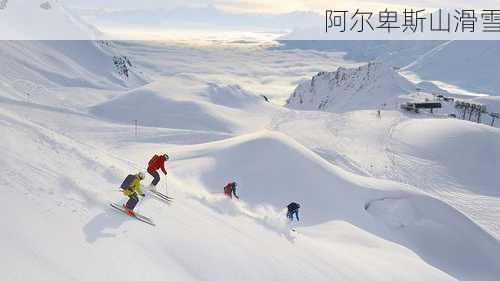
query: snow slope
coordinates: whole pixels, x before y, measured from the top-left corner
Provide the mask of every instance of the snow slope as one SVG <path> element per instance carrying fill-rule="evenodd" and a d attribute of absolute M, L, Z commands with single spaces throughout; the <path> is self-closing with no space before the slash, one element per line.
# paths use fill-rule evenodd
<path fill-rule="evenodd" d="M 420 193 L 414 187 L 353 174 L 333 165 L 290 138 L 279 134 L 263 132 L 212 143 L 191 146 L 137 141 L 122 144 L 108 140 L 108 136 L 117 135 L 113 125 L 86 115 L 75 115 L 25 103 L 4 103 L 0 125 L 8 137 L 2 140 L 2 164 L 8 174 L 3 185 L 8 196 L 5 205 L 15 210 L 22 206 L 31 206 L 20 213 L 42 223 L 28 223 L 16 216 L 9 218 L 9 231 L 2 236 L 6 257 L 16 257 L 2 262 L 17 270 L 10 271 L 7 280 L 39 279 L 45 280 L 118 278 L 122 280 L 134 280 L 140 277 L 154 280 L 165 276 L 178 280 L 214 280 L 228 278 L 236 280 L 290 280 L 301 279 L 330 280 L 363 279 L 447 280 L 454 277 L 463 280 L 494 280 L 498 273 L 498 242 L 468 219 L 447 205 Z M 113 186 L 117 186 L 125 174 L 143 167 L 149 154 L 167 149 L 173 158 L 170 168 L 169 193 L 177 199 L 170 208 L 151 198 L 140 204 L 140 212 L 154 217 L 158 225 L 153 231 L 108 209 L 105 202 L 122 198 Z M 296 226 L 298 232 L 291 232 L 284 220 L 283 208 L 291 199 L 303 203 L 302 224 Z M 229 180 L 237 180 L 240 184 L 241 203 L 232 202 L 220 196 L 221 187 Z M 61 261 L 59 256 L 67 254 L 65 249 L 74 249 L 71 255 L 79 260 L 95 261 L 91 271 L 74 263 L 75 259 Z M 124 270 L 120 261 L 124 258 L 133 259 L 138 267 L 149 269 L 133 273 Z M 69 117 L 74 131 L 66 129 L 66 123 L 57 121 L 65 116 Z M 27 264 L 33 264 L 32 270 L 24 272 L 18 269 Z M 14 234 L 37 232 L 35 237 Z M 88 133 L 87 122 L 92 122 L 92 133 Z M 405 272 L 397 270 L 397 265 L 405 265 Z M 290 120 L 286 111 L 278 115 Z M 16 244 L 27 245 L 23 248 L 8 246 Z M 189 139 L 198 137 L 185 131 Z M 374 266 L 358 268 L 359 263 Z M 232 264 L 230 269 L 219 264 Z M 450 239 L 457 232 L 463 235 Z M 273 254 L 266 251 L 273 246 Z"/>
<path fill-rule="evenodd" d="M 3 40 L 99 40 L 103 39 L 102 34 L 95 28 L 81 19 L 63 4 L 61 0 L 29 1 L 31 0 L 17 0 L 13 1 L 7 1 L 5 8 L 0 9 L 0 13 L 2 20 L 0 27 L 0 38 Z"/>
<path fill-rule="evenodd" d="M 481 97 L 473 98 L 472 101 L 477 103 L 486 105 L 489 112 L 496 112 L 496 113 L 500 112 L 500 97 L 496 96 L 483 96 Z"/>
<path fill-rule="evenodd" d="M 249 93 L 237 86 L 208 83 L 189 76 L 185 76 L 164 78 L 139 89 L 135 89 L 128 93 L 93 107 L 89 110 L 97 116 L 124 123 L 129 123 L 136 118 L 141 125 L 158 127 L 207 131 L 214 131 L 226 133 L 242 132 L 259 128 L 263 128 L 268 124 L 269 116 L 281 110 L 272 106 L 261 97 Z"/>
<path fill-rule="evenodd" d="M 18 118 L 11 112 L 2 111 L 2 131 L 7 133 L 9 137 L 2 140 L 2 148 L 9 151 L 1 161 L 9 177 L 3 178 L 3 190 L 9 199 L 4 201 L 6 208 L 19 210 L 18 214 L 29 217 L 29 222 L 11 215 L 5 222 L 10 226 L 2 234 L 3 264 L 12 269 L 4 277 L 8 280 L 58 280 L 73 279 L 84 280 L 109 279 L 134 280 L 138 278 L 158 279 L 166 276 L 178 280 L 218 279 L 223 278 L 239 279 L 244 278 L 261 279 L 291 278 L 295 273 L 289 270 L 299 265 L 300 258 L 290 264 L 289 256 L 300 254 L 288 239 L 275 230 L 262 226 L 239 212 L 226 214 L 212 211 L 212 207 L 191 198 L 196 195 L 184 194 L 186 179 L 174 177 L 170 187 L 176 190 L 178 203 L 170 208 L 152 200 L 144 202 L 141 206 L 141 212 L 155 216 L 159 225 L 154 230 L 111 211 L 106 206 L 106 200 L 121 198 L 112 187 L 119 183 L 121 174 L 128 172 L 126 162 L 108 157 L 106 153 L 74 142 L 54 132 Z M 310 265 L 312 261 L 300 267 L 304 271 L 302 278 L 314 277 L 320 280 L 335 278 L 327 270 L 321 271 Z M 273 255 L 263 255 L 256 241 L 282 248 Z M 123 269 L 123 259 L 133 260 L 140 270 L 131 272 Z M 29 172 L 30 178 L 23 177 L 24 171 L 31 171 L 35 166 L 37 173 Z M 91 268 L 80 266 L 82 261 L 91 262 Z M 233 264 L 230 270 L 219 265 L 229 263 Z M 430 269 L 430 276 L 444 277 Z M 248 267 L 248 260 L 257 261 L 253 266 Z M 34 159 L 24 157 L 33 154 L 39 156 Z M 11 143 L 23 140 L 22 146 Z M 73 259 L 60 259 L 70 254 Z M 241 248 L 246 249 L 245 256 L 241 255 Z M 234 205 L 226 201 L 218 204 Z M 37 233 L 33 237 L 27 233 Z M 31 270 L 23 270 L 28 265 Z M 30 206 L 24 209 L 19 206 Z M 8 129 L 15 126 L 15 130 Z"/>
<path fill-rule="evenodd" d="M 300 145 L 281 135 L 260 134 L 244 138 L 243 144 L 233 140 L 226 142 L 224 149 L 211 150 L 201 149 L 202 159 L 193 159 L 192 151 L 188 153 L 188 160 L 184 162 L 182 153 L 175 168 L 179 175 L 195 173 L 206 169 L 198 180 L 212 192 L 218 191 L 225 180 L 234 180 L 241 184 L 240 194 L 250 206 L 257 208 L 262 204 L 269 205 L 279 210 L 289 202 L 299 198 L 304 209 L 303 216 L 305 226 L 316 226 L 336 220 L 345 221 L 391 241 L 395 240 L 418 253 L 423 259 L 439 263 L 441 269 L 456 276 L 457 272 L 466 279 L 471 270 L 469 257 L 444 258 L 446 253 L 468 251 L 487 253 L 490 246 L 496 247 L 496 242 L 488 235 L 484 235 L 477 226 L 465 222 L 462 215 L 440 202 L 407 191 L 407 187 L 373 179 L 355 176 L 332 165 Z M 382 198 L 392 198 L 396 203 L 389 202 L 377 203 L 385 209 L 370 217 L 361 206 Z M 462 237 L 483 237 L 484 241 L 474 245 L 468 244 L 467 250 L 463 248 L 465 241 L 449 240 L 455 231 L 462 233 Z M 494 255 L 486 254 L 484 258 L 492 265 L 477 271 L 478 276 L 493 269 L 497 266 Z M 245 159 L 243 166 L 233 167 L 240 159 Z M 228 171 L 232 178 L 226 179 Z M 330 234 L 335 235 L 335 230 L 330 230 Z M 460 230 L 455 229 L 452 225 L 459 226 Z M 446 228 L 449 233 L 440 232 Z M 439 212 L 443 217 L 434 215 Z M 213 167 L 208 163 L 217 163 Z M 372 207 L 368 205 L 369 214 Z M 426 238 L 421 237 L 425 233 Z"/>
<path fill-rule="evenodd" d="M 422 156 L 446 169 L 445 174 L 474 189 L 480 193 L 495 190 L 499 179 L 495 172 L 500 166 L 500 144 L 498 140 L 500 136 L 500 131 L 491 127 L 478 125 L 474 123 L 455 120 L 438 120 L 426 119 L 424 120 L 412 120 L 401 124 L 394 128 L 392 136 L 394 141 L 398 143 L 397 151 L 415 157 Z M 429 132 L 424 135 L 422 132 Z"/>
<path fill-rule="evenodd" d="M 308 29 L 297 29 L 286 35 L 278 39 L 281 45 L 277 48 L 284 49 L 294 49 L 343 52 L 344 58 L 362 63 L 370 61 L 376 61 L 383 62 L 388 66 L 401 68 L 416 61 L 423 55 L 433 50 L 446 43 L 446 41 L 418 40 L 405 40 L 403 41 L 397 40 L 370 40 L 358 41 L 360 40 L 326 40 L 322 41 L 314 40 L 304 40 L 300 38 L 304 35 L 297 34 L 297 32 L 305 32 L 305 37 L 310 36 L 306 33 L 319 32 L 323 37 L 324 33 L 323 28 L 318 28 L 314 30 Z"/>
<path fill-rule="evenodd" d="M 357 111 L 341 114 L 336 114 L 317 112 L 302 112 L 291 114 L 275 120 L 274 128 L 293 137 L 329 161 L 355 173 L 378 178 L 384 178 L 410 184 L 430 195 L 446 202 L 464 214 L 497 239 L 500 238 L 498 210 L 500 205 L 497 189 L 498 176 L 494 171 L 499 169 L 498 156 L 498 129 L 466 121 L 447 119 L 437 119 L 430 116 L 407 116 L 397 112 L 383 111 L 381 118 L 377 118 L 376 113 L 372 111 Z"/>
<path fill-rule="evenodd" d="M 442 81 L 472 91 L 497 96 L 500 85 L 498 79 L 494 79 L 500 75 L 500 67 L 495 63 L 495 59 L 500 49 L 500 41 L 452 41 L 435 51 L 425 54 L 418 60 L 406 69 L 418 75 L 421 79 Z"/>
<path fill-rule="evenodd" d="M 373 280 L 410 279 L 448 280 L 452 276 L 469 279 L 494 280 L 498 266 L 492 253 L 498 252 L 496 242 L 458 213 L 444 204 L 419 194 L 403 185 L 356 176 L 332 165 L 287 137 L 270 133 L 260 133 L 211 144 L 185 146 L 169 150 L 173 157 L 169 189 L 176 198 L 175 204 L 168 208 L 151 198 L 140 204 L 141 212 L 154 217 L 159 225 L 153 230 L 113 212 L 106 207 L 106 201 L 121 198 L 113 187 L 119 184 L 122 175 L 132 170 L 152 152 L 164 145 L 134 144 L 133 150 L 119 149 L 110 154 L 109 150 L 85 144 L 81 137 L 77 141 L 41 126 L 35 122 L 17 117 L 19 109 L 35 121 L 38 115 L 54 115 L 50 111 L 33 108 L 29 105 L 8 105 L 2 112 L 2 130 L 10 137 L 2 140 L 3 151 L 2 166 L 6 167 L 5 191 L 9 198 L 5 206 L 16 209 L 25 205 L 31 206 L 21 213 L 39 222 L 29 222 L 11 217 L 8 231 L 2 235 L 6 257 L 16 257 L 1 262 L 16 270 L 10 271 L 7 280 L 37 279 L 45 280 L 118 278 L 122 280 L 134 280 L 140 277 L 154 280 L 166 276 L 178 280 L 221 279 L 280 280 L 313 278 L 319 280 L 369 279 Z M 294 233 L 289 231 L 283 217 L 283 205 L 297 198 L 303 203 L 302 219 L 306 222 Z M 240 194 L 246 203 L 231 202 L 216 193 L 225 182 L 234 179 L 241 183 Z M 365 211 L 368 202 L 386 197 L 399 198 L 404 209 L 414 215 L 404 218 L 396 215 L 399 225 L 391 224 L 395 217 L 390 204 L 371 203 Z M 92 271 L 75 263 L 75 259 L 61 260 L 61 255 L 67 255 L 66 249 L 73 249 L 71 255 L 79 260 L 92 260 Z M 123 268 L 122 258 L 131 259 L 142 270 L 134 273 Z M 453 250 L 461 254 L 445 261 L 438 255 Z M 349 269 L 360 263 L 374 265 L 377 270 Z M 462 239 L 448 241 L 454 230 L 463 233 Z M 405 263 L 405 273 L 394 269 L 396 262 Z M 418 233 L 425 233 L 434 239 L 434 244 L 422 239 Z M 479 262 L 481 266 L 467 267 L 472 259 Z M 35 237 L 14 234 L 25 233 L 28 227 Z M 38 171 L 25 178 L 24 173 L 34 168 Z M 32 265 L 30 271 L 18 270 L 27 264 Z M 273 254 L 264 250 L 272 246 Z M 436 217 L 434 212 L 443 214 L 442 218 Z M 99 125 L 94 130 L 107 130 Z M 38 155 L 33 160 L 25 155 Z M 232 264 L 230 269 L 219 264 Z M 21 248 L 7 245 L 26 245 Z"/>
<path fill-rule="evenodd" d="M 2 22 L 0 26 L 0 39 L 4 39 L 0 45 L 0 64 L 7 66 L 0 72 L 1 80 L 6 88 L 14 87 L 14 92 L 21 92 L 20 98 L 10 93 L 10 98 L 25 99 L 28 95 L 47 94 L 47 88 L 62 87 L 71 87 L 109 89 L 135 87 L 143 85 L 147 82 L 140 69 L 135 66 L 133 58 L 123 55 L 113 42 L 103 41 L 104 37 L 100 36 L 98 31 L 67 9 L 61 1 L 53 0 L 43 2 L 20 0 L 7 2 L 6 7 L 0 11 Z M 49 104 L 52 99 L 45 95 Z M 88 41 L 90 38 L 97 41 Z"/>
<path fill-rule="evenodd" d="M 393 129 L 392 133 L 390 150 L 393 154 L 393 163 L 397 170 L 398 177 L 406 182 L 417 185 L 422 189 L 434 194 L 467 215 L 496 237 L 500 237 L 500 227 L 498 213 L 500 206 L 498 187 L 499 176 L 496 172 L 500 166 L 498 158 L 500 149 L 498 141 L 499 133 L 498 129 L 473 123 L 455 120 L 410 120 L 400 124 Z M 424 138 L 419 132 L 424 131 L 428 132 Z M 433 174 L 432 178 L 426 176 Z"/>
<path fill-rule="evenodd" d="M 338 106 L 328 102 L 329 110 L 348 111 L 340 114 L 282 108 L 237 85 L 228 85 L 210 77 L 210 69 L 190 69 L 193 57 L 163 61 L 180 54 L 172 47 L 119 43 L 119 51 L 141 53 L 140 68 L 155 80 L 146 86 L 139 77 L 132 81 L 118 78 L 106 62 L 112 56 L 97 42 L 37 42 L 6 42 L 0 48 L 5 55 L 0 57 L 12 67 L 0 69 L 0 164 L 5 176 L 0 177 L 1 205 L 9 211 L 2 222 L 0 263 L 5 267 L 3 278 L 7 280 L 383 280 L 496 280 L 500 274 L 500 245 L 498 241 L 498 194 L 495 190 L 498 151 L 498 130 L 464 121 L 439 119 L 426 115 L 422 118 L 393 111 L 384 111 L 379 119 L 373 110 L 360 111 L 409 92 L 413 86 L 389 68 L 374 63 L 354 70 L 341 69 L 336 74 L 324 74 L 316 79 L 323 95 L 330 86 L 347 95 Z M 168 184 L 164 180 L 159 187 L 175 197 L 173 205 L 166 205 L 148 196 L 138 205 L 138 211 L 153 218 L 158 225 L 153 228 L 115 212 L 106 205 L 111 202 L 124 202 L 118 186 L 126 175 L 144 169 L 152 153 L 170 153 Z M 288 223 L 284 217 L 284 207 L 292 200 L 302 203 L 300 223 Z M 223 185 L 234 180 L 239 183 L 240 201 L 226 199 L 221 193 Z M 325 54 L 293 53 L 265 53 L 266 61 L 288 58 L 320 57 Z M 239 61 L 248 61 L 248 55 L 220 49 L 214 60 L 226 53 Z M 259 66 L 258 62 L 250 67 L 230 70 L 244 76 Z M 458 162 L 456 152 L 473 145 L 474 149 L 463 154 L 464 162 Z M 285 75 L 300 80 L 303 71 L 291 71 Z M 138 136 L 134 134 L 133 119 L 138 120 Z M 478 177 L 464 177 L 472 170 Z M 190 50 L 202 58 L 204 52 Z M 27 90 L 35 94 L 24 99 Z"/>
<path fill-rule="evenodd" d="M 138 69 L 128 66 L 128 76 L 123 74 L 114 63 L 115 58 L 121 57 L 120 53 L 111 43 L 104 41 L 2 41 L 0 48 L 1 55 L 0 63 L 10 66 L 0 73 L 3 81 L 21 92 L 29 92 L 33 94 L 41 91 L 33 87 L 59 87 L 57 86 L 107 89 L 132 87 L 136 87 L 147 82 Z"/>

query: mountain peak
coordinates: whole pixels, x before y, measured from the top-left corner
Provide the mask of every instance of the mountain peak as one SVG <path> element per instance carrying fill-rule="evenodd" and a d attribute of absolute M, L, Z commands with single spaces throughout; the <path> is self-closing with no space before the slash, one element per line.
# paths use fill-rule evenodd
<path fill-rule="evenodd" d="M 287 107 L 291 108 L 307 110 L 336 111 L 345 111 L 354 108 L 368 109 L 369 108 L 377 108 L 380 104 L 387 103 L 390 99 L 395 98 L 400 95 L 408 93 L 415 89 L 415 85 L 400 75 L 392 68 L 380 62 L 370 62 L 355 68 L 349 68 L 339 67 L 336 71 L 330 72 L 320 72 L 313 76 L 311 80 L 301 83 L 295 90 L 287 101 Z"/>

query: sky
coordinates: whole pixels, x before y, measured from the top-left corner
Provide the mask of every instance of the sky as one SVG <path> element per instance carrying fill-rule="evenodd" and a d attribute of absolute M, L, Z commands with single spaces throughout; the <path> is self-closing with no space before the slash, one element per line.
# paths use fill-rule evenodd
<path fill-rule="evenodd" d="M 420 8 L 434 9 L 441 8 L 447 8 L 460 9 L 465 8 L 488 9 L 500 9 L 500 0 L 444 0 L 440 1 L 424 0 L 379 0 L 375 1 L 357 0 L 285 0 L 185 0 L 62 0 L 66 5 L 72 8 L 98 8 L 118 10 L 131 9 L 155 9 L 163 6 L 167 8 L 172 8 L 179 5 L 202 6 L 213 5 L 220 9 L 233 12 L 247 12 L 280 13 L 294 11 L 312 11 L 321 12 L 327 9 L 342 9 L 351 10 L 362 9 L 375 11 L 387 8 L 391 9 Z"/>

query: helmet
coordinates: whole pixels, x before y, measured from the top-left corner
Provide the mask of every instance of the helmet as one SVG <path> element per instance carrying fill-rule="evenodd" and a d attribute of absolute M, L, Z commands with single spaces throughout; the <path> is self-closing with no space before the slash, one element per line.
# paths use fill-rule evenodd
<path fill-rule="evenodd" d="M 145 174 L 142 172 L 140 172 L 137 174 L 138 176 L 141 180 L 145 178 Z"/>
<path fill-rule="evenodd" d="M 163 155 L 168 162 L 169 158 L 168 154 L 165 154 Z"/>

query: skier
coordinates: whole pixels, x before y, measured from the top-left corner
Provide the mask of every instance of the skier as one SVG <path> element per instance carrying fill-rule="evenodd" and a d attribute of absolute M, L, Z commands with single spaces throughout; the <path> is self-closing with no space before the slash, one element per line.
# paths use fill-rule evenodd
<path fill-rule="evenodd" d="M 123 207 L 129 215 L 133 216 L 134 214 L 133 210 L 139 201 L 138 194 L 144 197 L 145 195 L 141 188 L 141 182 L 145 177 L 145 175 L 142 171 L 134 175 L 128 175 L 124 181 L 121 186 L 124 195 L 129 197 L 129 199 Z"/>
<path fill-rule="evenodd" d="M 300 204 L 296 203 L 297 202 L 292 202 L 286 207 L 288 208 L 287 217 L 290 221 L 293 221 L 293 215 L 295 214 L 297 221 L 299 221 L 298 210 L 299 212 Z"/>
<path fill-rule="evenodd" d="M 230 182 L 232 183 L 228 183 L 224 188 L 224 194 L 229 197 L 232 198 L 233 193 L 234 195 L 238 200 L 239 198 L 240 197 L 236 194 L 236 190 L 237 184 L 236 182 Z"/>
<path fill-rule="evenodd" d="M 160 179 L 159 173 L 156 171 L 160 168 L 166 177 L 167 173 L 165 166 L 165 162 L 169 160 L 169 156 L 166 154 L 164 154 L 160 156 L 155 154 L 150 160 L 148 163 L 148 167 L 147 170 L 150 175 L 154 178 L 150 185 L 150 189 L 155 190 L 156 190 L 156 185 L 159 183 Z"/>

